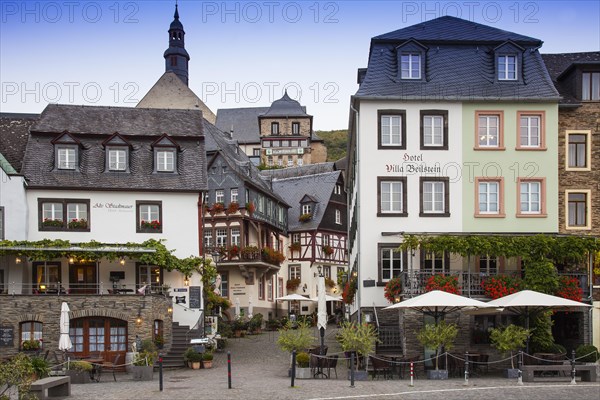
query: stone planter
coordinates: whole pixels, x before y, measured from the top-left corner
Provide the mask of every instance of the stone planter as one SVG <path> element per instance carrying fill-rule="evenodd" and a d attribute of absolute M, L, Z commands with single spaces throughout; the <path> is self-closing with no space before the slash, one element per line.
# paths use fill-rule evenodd
<path fill-rule="evenodd" d="M 446 370 L 428 370 L 427 373 L 427 378 L 431 380 L 447 380 L 448 378 L 448 371 Z"/>
<path fill-rule="evenodd" d="M 189 368 L 194 369 L 196 370 L 201 368 L 202 363 L 201 361 L 197 361 L 191 362 L 190 360 L 188 363 Z"/>
<path fill-rule="evenodd" d="M 203 360 L 202 363 L 203 368 L 208 369 L 212 368 L 213 364 L 213 360 Z"/>
<path fill-rule="evenodd" d="M 125 358 L 125 362 L 126 366 L 125 369 L 127 373 L 133 373 L 132 371 L 133 363 L 135 356 L 136 353 L 134 352 L 127 352 Z"/>
<path fill-rule="evenodd" d="M 69 376 L 72 384 L 81 384 L 90 383 L 90 374 L 88 371 L 72 370 L 66 370 L 65 372 L 65 376 Z"/>
<path fill-rule="evenodd" d="M 133 380 L 140 381 L 151 381 L 153 378 L 153 373 L 154 367 L 152 366 L 137 366 L 133 365 L 132 368 L 133 376 Z"/>
<path fill-rule="evenodd" d="M 517 379 L 518 377 L 518 369 L 514 369 L 510 368 L 504 370 L 504 377 L 510 379 Z"/>
<path fill-rule="evenodd" d="M 296 367 L 295 371 L 296 373 L 295 379 L 310 379 L 313 377 L 311 373 L 311 368 L 305 368 Z"/>
<path fill-rule="evenodd" d="M 354 373 L 354 380 L 357 381 L 367 381 L 368 379 L 368 372 L 365 370 L 355 370 Z M 351 372 L 349 368 L 348 370 L 348 375 L 347 373 L 348 379 L 349 380 L 351 380 Z"/>

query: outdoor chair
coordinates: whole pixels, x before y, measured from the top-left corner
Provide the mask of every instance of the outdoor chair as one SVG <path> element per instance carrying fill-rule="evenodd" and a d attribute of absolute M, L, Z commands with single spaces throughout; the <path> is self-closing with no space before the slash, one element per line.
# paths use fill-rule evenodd
<path fill-rule="evenodd" d="M 315 377 L 320 374 L 323 374 L 323 369 L 328 367 L 327 366 L 327 359 L 323 357 L 319 356 L 319 354 L 317 353 L 311 353 L 310 355 L 309 366 L 311 373 L 312 376 Z"/>
<path fill-rule="evenodd" d="M 117 354 L 113 361 L 113 362 L 108 361 L 104 361 L 101 366 L 101 372 L 112 371 L 113 378 L 116 383 L 116 377 L 115 372 L 120 366 L 119 367 L 119 362 L 121 355 L 122 354 Z M 100 378 L 97 379 L 100 380 Z"/>
<path fill-rule="evenodd" d="M 384 360 L 380 358 L 372 356 L 369 356 L 369 362 L 372 366 L 373 370 L 372 371 L 372 375 L 373 379 L 378 378 L 382 373 L 385 379 L 390 379 L 392 375 L 392 365 L 389 360 Z"/>
<path fill-rule="evenodd" d="M 331 356 L 326 359 L 325 360 L 326 364 L 325 365 L 327 369 L 327 374 L 330 378 L 331 376 L 331 369 L 335 370 L 336 379 L 338 378 L 337 373 L 337 364 L 339 356 L 340 355 L 333 355 L 335 356 Z"/>

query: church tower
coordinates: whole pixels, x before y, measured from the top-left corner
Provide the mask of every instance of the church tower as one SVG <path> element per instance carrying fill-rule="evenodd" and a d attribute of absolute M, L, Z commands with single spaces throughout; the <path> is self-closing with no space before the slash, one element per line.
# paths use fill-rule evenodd
<path fill-rule="evenodd" d="M 174 19 L 169 28 L 169 48 L 164 53 L 166 72 L 173 72 L 188 86 L 188 64 L 190 57 L 187 51 L 185 50 L 184 41 L 185 32 L 182 24 L 179 20 L 178 6 L 176 2 L 175 8 Z"/>

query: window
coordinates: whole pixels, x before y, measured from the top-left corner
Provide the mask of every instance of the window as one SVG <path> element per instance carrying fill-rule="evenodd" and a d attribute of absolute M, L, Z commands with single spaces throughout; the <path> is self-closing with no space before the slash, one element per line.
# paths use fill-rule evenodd
<path fill-rule="evenodd" d="M 288 157 L 287 165 L 288 167 L 292 167 L 294 164 L 293 159 L 292 157 Z"/>
<path fill-rule="evenodd" d="M 137 215 L 137 233 L 162 233 L 163 224 L 162 215 L 162 202 L 158 201 L 147 202 L 145 201 L 136 201 Z"/>
<path fill-rule="evenodd" d="M 404 257 L 403 253 L 397 250 L 397 246 L 395 247 L 386 247 L 380 246 L 379 253 L 380 274 L 379 279 L 380 282 L 385 282 L 395 277 L 400 276 L 401 272 L 403 271 Z"/>
<path fill-rule="evenodd" d="M 388 215 L 401 216 L 406 216 L 405 206 L 407 199 L 405 188 L 406 186 L 406 177 L 400 178 L 386 178 L 385 180 L 382 178 L 378 178 L 378 192 L 379 202 L 378 216 Z"/>
<path fill-rule="evenodd" d="M 127 171 L 127 151 L 124 149 L 118 148 L 120 149 L 108 149 L 108 171 Z"/>
<path fill-rule="evenodd" d="M 33 290 L 39 292 L 43 292 L 48 289 L 58 289 L 58 284 L 61 280 L 61 266 L 60 262 L 33 262 L 32 273 Z"/>
<path fill-rule="evenodd" d="M 281 167 L 283 166 L 283 160 L 282 156 L 278 156 L 278 166 Z"/>
<path fill-rule="evenodd" d="M 565 198 L 567 199 L 566 212 L 566 229 L 591 229 L 591 190 L 572 191 L 568 190 L 565 194 Z"/>
<path fill-rule="evenodd" d="M 156 153 L 156 170 L 159 172 L 175 172 L 175 150 L 157 150 Z"/>
<path fill-rule="evenodd" d="M 171 56 L 170 59 L 170 65 L 173 66 L 177 66 L 177 57 L 175 56 Z"/>
<path fill-rule="evenodd" d="M 341 195 L 342 191 L 342 186 L 340 184 L 336 184 L 334 190 L 334 194 L 339 195 Z"/>
<path fill-rule="evenodd" d="M 261 150 L 259 148 L 255 148 L 254 150 L 253 148 L 253 156 L 258 157 L 261 155 Z"/>
<path fill-rule="evenodd" d="M 448 112 L 444 110 L 423 110 L 420 112 L 421 120 L 421 149 L 438 150 L 448 150 Z"/>
<path fill-rule="evenodd" d="M 589 145 L 591 142 L 591 130 L 585 131 L 566 131 L 567 142 L 566 161 L 566 170 L 582 170 L 587 171 L 591 170 L 591 146 Z"/>
<path fill-rule="evenodd" d="M 517 112 L 518 120 L 518 129 L 519 135 L 517 143 L 517 150 L 545 150 L 545 130 L 544 123 L 545 113 L 541 111 L 539 112 Z"/>
<path fill-rule="evenodd" d="M 294 233 L 292 236 L 292 243 L 300 243 L 300 239 L 301 237 L 299 233 Z"/>
<path fill-rule="evenodd" d="M 218 203 L 224 203 L 224 191 L 223 189 L 219 189 L 215 191 L 215 202 Z"/>
<path fill-rule="evenodd" d="M 401 55 L 401 79 L 421 79 L 421 55 L 417 53 L 407 53 Z"/>
<path fill-rule="evenodd" d="M 449 178 L 440 178 L 420 177 L 420 216 L 432 216 L 449 217 Z"/>
<path fill-rule="evenodd" d="M 486 275 L 489 276 L 495 275 L 499 272 L 500 261 L 499 257 L 491 255 L 483 255 L 479 256 L 479 260 L 478 265 L 480 274 L 484 276 Z"/>
<path fill-rule="evenodd" d="M 271 135 L 278 135 L 279 133 L 279 123 L 277 122 L 272 122 L 271 125 Z"/>
<path fill-rule="evenodd" d="M 234 246 L 234 245 L 239 246 L 240 244 L 240 229 L 238 228 L 231 228 L 230 233 L 231 231 L 231 245 Z"/>
<path fill-rule="evenodd" d="M 476 120 L 476 132 L 475 149 L 486 150 L 504 150 L 503 133 L 503 111 L 477 111 L 475 116 Z"/>
<path fill-rule="evenodd" d="M 221 274 L 220 272 L 221 280 L 220 291 L 220 295 L 223 297 L 228 297 L 229 295 L 228 272 L 222 272 Z"/>
<path fill-rule="evenodd" d="M 330 236 L 325 234 L 322 237 L 322 245 L 325 246 L 329 246 L 330 244 Z"/>
<path fill-rule="evenodd" d="M 302 210 L 301 214 L 311 214 L 312 212 L 312 208 L 311 204 L 303 204 L 302 206 Z"/>
<path fill-rule="evenodd" d="M 295 135 L 299 135 L 300 133 L 300 123 L 298 122 L 293 122 L 292 125 L 292 134 Z"/>
<path fill-rule="evenodd" d="M 284 295 L 284 282 L 282 277 L 278 278 L 278 297 L 283 297 Z"/>
<path fill-rule="evenodd" d="M 342 224 L 341 219 L 341 211 L 337 209 L 335 211 L 335 223 L 339 225 L 341 225 Z"/>
<path fill-rule="evenodd" d="M 273 301 L 273 277 L 267 279 L 267 300 L 272 301 Z"/>
<path fill-rule="evenodd" d="M 205 230 L 204 235 L 204 247 L 206 248 L 210 248 L 213 246 L 213 242 L 212 231 L 210 230 Z"/>
<path fill-rule="evenodd" d="M 77 149 L 75 146 L 65 147 L 61 146 L 57 148 L 57 153 L 58 163 L 57 168 L 60 170 L 76 170 L 77 154 Z"/>
<path fill-rule="evenodd" d="M 232 188 L 230 191 L 230 202 L 238 202 L 238 189 L 236 188 Z"/>
<path fill-rule="evenodd" d="M 290 265 L 289 268 L 289 279 L 301 279 L 301 266 L 299 265 Z"/>
<path fill-rule="evenodd" d="M 163 320 L 162 320 L 157 319 L 153 321 L 153 334 L 152 336 L 154 341 L 159 337 L 164 340 L 164 335 L 163 330 L 164 332 L 163 325 Z"/>
<path fill-rule="evenodd" d="M 505 217 L 503 196 L 504 186 L 503 178 L 487 179 L 489 178 L 476 178 L 475 182 L 476 192 L 475 217 Z"/>
<path fill-rule="evenodd" d="M 31 340 L 36 340 L 40 341 L 40 346 L 43 346 L 43 325 L 41 322 L 33 321 L 26 321 L 20 323 L 20 331 L 21 345 L 24 341 Z"/>
<path fill-rule="evenodd" d="M 265 276 L 263 275 L 261 279 L 258 280 L 258 299 L 260 300 L 264 300 L 265 294 Z"/>
<path fill-rule="evenodd" d="M 216 246 L 221 247 L 225 247 L 227 244 L 227 229 L 217 229 L 216 232 Z"/>
<path fill-rule="evenodd" d="M 406 149 L 406 133 L 405 110 L 378 110 L 378 149 Z"/>
<path fill-rule="evenodd" d="M 421 253 L 421 269 L 427 272 L 436 274 L 437 273 L 445 273 L 450 271 L 449 253 L 440 251 L 436 252 L 432 251 L 427 252 L 422 250 Z"/>
<path fill-rule="evenodd" d="M 85 231 L 89 231 L 90 227 L 88 209 L 89 211 L 89 200 L 77 199 L 38 199 L 39 215 L 39 230 L 48 231 L 70 230 Z"/>
<path fill-rule="evenodd" d="M 498 63 L 497 61 L 498 69 L 498 80 L 517 80 L 517 55 L 502 55 L 498 57 Z"/>
<path fill-rule="evenodd" d="M 322 272 L 324 277 L 326 278 L 330 278 L 331 280 L 331 266 L 327 265 L 324 265 L 323 268 Z"/>
<path fill-rule="evenodd" d="M 545 202 L 545 179 L 530 179 L 518 178 L 518 192 L 519 204 L 517 217 L 546 217 Z"/>
<path fill-rule="evenodd" d="M 267 161 L 267 165 L 269 166 L 273 166 L 273 158 L 272 156 L 268 156 Z"/>
<path fill-rule="evenodd" d="M 265 211 L 265 199 L 263 195 L 259 195 L 258 198 L 258 210 L 260 213 L 264 213 Z"/>
<path fill-rule="evenodd" d="M 303 164 L 303 158 L 298 158 L 297 160 L 297 164 L 298 166 L 302 166 Z"/>
<path fill-rule="evenodd" d="M 587 72 L 583 72 L 582 75 L 582 100 L 589 101 L 600 101 L 600 72 L 592 72 L 594 73 Z"/>

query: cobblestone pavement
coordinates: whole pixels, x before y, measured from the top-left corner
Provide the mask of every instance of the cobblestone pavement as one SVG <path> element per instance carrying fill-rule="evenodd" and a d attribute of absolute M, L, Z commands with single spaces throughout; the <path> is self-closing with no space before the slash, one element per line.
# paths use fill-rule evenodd
<path fill-rule="evenodd" d="M 544 382 L 526 383 L 522 386 L 517 386 L 516 381 L 499 378 L 471 378 L 468 386 L 464 386 L 464 379 L 452 379 L 445 381 L 414 380 L 414 387 L 410 387 L 408 380 L 373 380 L 355 382 L 355 387 L 351 388 L 346 376 L 345 362 L 339 362 L 337 370 L 339 379 L 320 379 L 296 380 L 294 388 L 290 387 L 291 380 L 287 377 L 290 356 L 278 349 L 276 342 L 277 333 L 267 332 L 262 334 L 238 339 L 229 339 L 227 348 L 232 358 L 232 389 L 228 389 L 227 376 L 227 353 L 216 353 L 212 369 L 202 370 L 181 369 L 165 371 L 163 392 L 159 391 L 158 373 L 155 373 L 154 380 L 149 382 L 139 382 L 131 380 L 131 375 L 123 374 L 117 375 L 117 382 L 113 382 L 112 375 L 106 373 L 98 383 L 72 385 L 72 396 L 64 399 L 78 400 L 129 399 L 236 399 L 350 399 L 354 398 L 427 400 L 438 399 L 448 400 L 483 399 L 500 399 L 504 400 L 521 399 L 535 400 L 550 399 L 600 399 L 600 383 L 580 383 L 571 386 L 567 377 Z M 325 341 L 329 348 L 328 354 L 340 351 L 333 339 L 334 330 L 329 330 Z"/>

